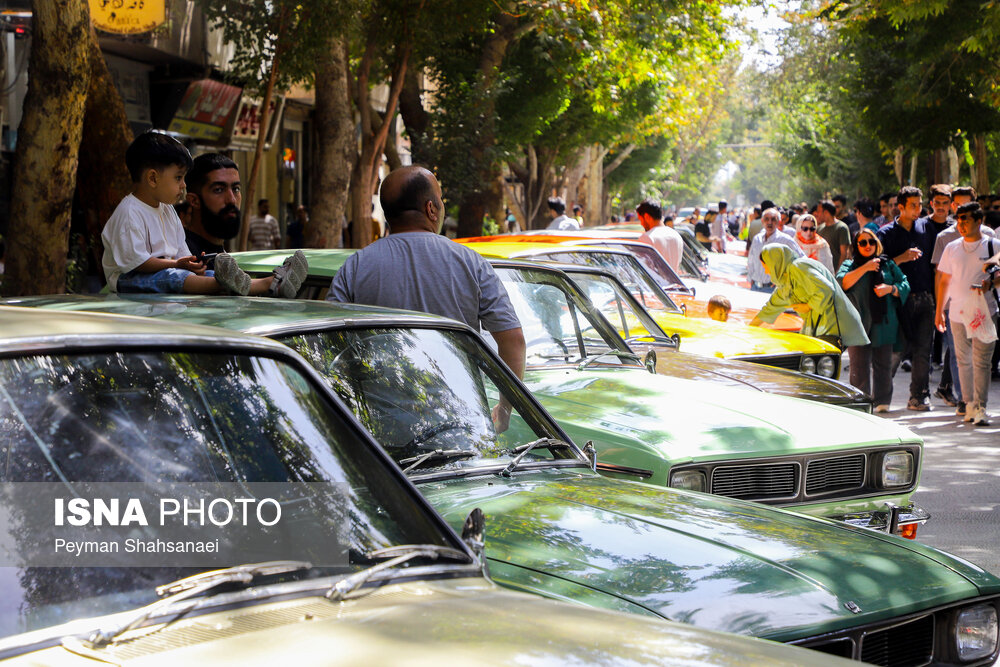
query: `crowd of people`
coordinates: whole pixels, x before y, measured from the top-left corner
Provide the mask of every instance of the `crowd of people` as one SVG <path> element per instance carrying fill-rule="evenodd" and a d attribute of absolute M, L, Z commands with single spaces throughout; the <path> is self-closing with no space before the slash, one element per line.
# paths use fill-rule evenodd
<path fill-rule="evenodd" d="M 997 328 L 1000 240 L 995 239 L 1000 222 L 1000 195 L 978 196 L 972 188 L 933 184 L 926 206 L 922 190 L 909 186 L 881 197 L 877 205 L 869 199 L 858 199 L 851 210 L 842 194 L 809 207 L 801 203 L 784 209 L 767 200 L 743 218 L 728 218 L 720 236 L 703 221 L 697 239 L 713 250 L 723 250 L 726 242 L 744 241 L 747 253 L 747 274 L 753 290 L 772 294 L 753 324 L 771 321 L 789 307 L 804 317 L 803 333 L 828 339 L 848 352 L 851 384 L 873 396 L 876 412 L 888 412 L 892 396 L 892 378 L 900 367 L 912 373 L 906 409 L 917 411 L 931 410 L 930 373 L 934 357 L 941 360 L 942 378 L 934 394 L 966 421 L 978 425 L 990 424 L 986 403 L 991 378 L 1000 377 L 1000 348 L 996 346 Z"/>

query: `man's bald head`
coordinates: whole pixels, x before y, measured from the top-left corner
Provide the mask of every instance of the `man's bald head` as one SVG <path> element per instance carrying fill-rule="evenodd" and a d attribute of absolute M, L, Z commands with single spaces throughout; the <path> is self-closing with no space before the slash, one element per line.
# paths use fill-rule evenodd
<path fill-rule="evenodd" d="M 407 166 L 392 171 L 382 182 L 379 196 L 381 206 L 390 227 L 410 226 L 437 227 L 443 219 L 443 205 L 441 201 L 440 187 L 434 175 L 425 168 L 417 166 Z"/>

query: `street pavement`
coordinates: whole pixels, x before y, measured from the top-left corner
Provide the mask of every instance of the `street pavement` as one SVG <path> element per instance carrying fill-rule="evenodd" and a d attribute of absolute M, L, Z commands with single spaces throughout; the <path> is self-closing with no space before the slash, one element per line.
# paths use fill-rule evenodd
<path fill-rule="evenodd" d="M 901 423 L 925 440 L 921 482 L 913 500 L 931 513 L 931 519 L 917 531 L 917 540 L 956 555 L 1000 576 L 1000 379 L 991 384 L 987 409 L 994 416 L 989 426 L 972 426 L 955 415 L 955 408 L 946 406 L 940 399 L 931 397 L 933 409 L 928 412 L 913 412 L 905 408 L 909 393 L 910 374 L 900 370 L 894 380 L 894 392 L 890 412 L 881 416 Z M 931 375 L 931 391 L 935 391 L 941 370 L 933 369 Z"/>

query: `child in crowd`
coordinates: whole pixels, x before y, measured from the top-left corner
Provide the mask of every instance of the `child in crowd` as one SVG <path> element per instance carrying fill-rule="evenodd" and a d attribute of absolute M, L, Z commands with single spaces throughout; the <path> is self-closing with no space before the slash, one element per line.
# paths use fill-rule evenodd
<path fill-rule="evenodd" d="M 185 174 L 192 164 L 191 154 L 178 140 L 162 132 L 150 130 L 137 137 L 126 151 L 126 164 L 133 182 L 132 192 L 122 200 L 109 219 L 101 236 L 105 249 L 102 264 L 111 292 L 132 293 L 164 293 L 265 295 L 294 298 L 309 269 L 301 251 L 290 257 L 268 278 L 251 279 L 228 253 L 219 253 L 214 260 L 215 272 L 206 270 L 204 259 L 193 256 L 186 245 L 184 228 L 174 208 L 184 195 Z"/>
<path fill-rule="evenodd" d="M 716 295 L 711 297 L 708 303 L 707 310 L 710 319 L 717 321 L 724 322 L 728 321 L 729 314 L 732 308 L 729 300 L 724 296 L 720 295 Z"/>

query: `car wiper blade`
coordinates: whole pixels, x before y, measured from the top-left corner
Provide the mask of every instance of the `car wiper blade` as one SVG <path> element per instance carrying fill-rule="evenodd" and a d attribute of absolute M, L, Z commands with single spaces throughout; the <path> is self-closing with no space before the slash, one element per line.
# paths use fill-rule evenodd
<path fill-rule="evenodd" d="M 337 581 L 324 596 L 333 601 L 341 601 L 349 594 L 361 586 L 375 575 L 394 568 L 410 560 L 421 557 L 425 557 L 434 560 L 442 559 L 459 560 L 468 563 L 475 562 L 466 552 L 454 548 L 428 544 L 418 545 L 400 545 L 369 552 L 365 557 L 372 559 L 390 557 L 390 559 Z"/>
<path fill-rule="evenodd" d="M 305 561 L 288 560 L 247 564 L 204 572 L 157 587 L 156 592 L 162 599 L 136 610 L 136 614 L 123 624 L 111 629 L 96 629 L 86 640 L 87 648 L 103 648 L 113 643 L 121 635 L 135 628 L 164 609 L 186 599 L 197 596 L 223 584 L 232 583 L 249 583 L 256 577 L 290 572 L 313 568 L 312 564 Z M 175 615 L 183 615 L 197 606 L 198 602 L 193 601 L 188 605 L 176 611 Z M 67 637 L 63 639 L 64 645 L 79 640 L 75 637 Z"/>
<path fill-rule="evenodd" d="M 641 358 L 634 353 L 618 350 L 609 350 L 593 355 L 589 356 L 577 366 L 577 370 L 583 370 L 595 363 L 602 358 L 608 356 L 612 356 L 620 358 L 629 358 L 634 360 L 638 363 L 641 363 Z"/>
<path fill-rule="evenodd" d="M 527 454 L 537 447 L 544 446 L 550 449 L 573 449 L 573 446 L 566 442 L 556 438 L 545 437 L 520 445 L 507 451 L 518 454 L 500 471 L 499 476 L 508 477 Z"/>
<path fill-rule="evenodd" d="M 418 467 L 427 461 L 432 460 L 456 460 L 462 458 L 471 458 L 479 455 L 476 451 L 453 449 L 447 450 L 437 449 L 419 456 L 402 459 L 398 462 L 401 465 L 411 464 L 402 470 L 406 473 Z"/>

